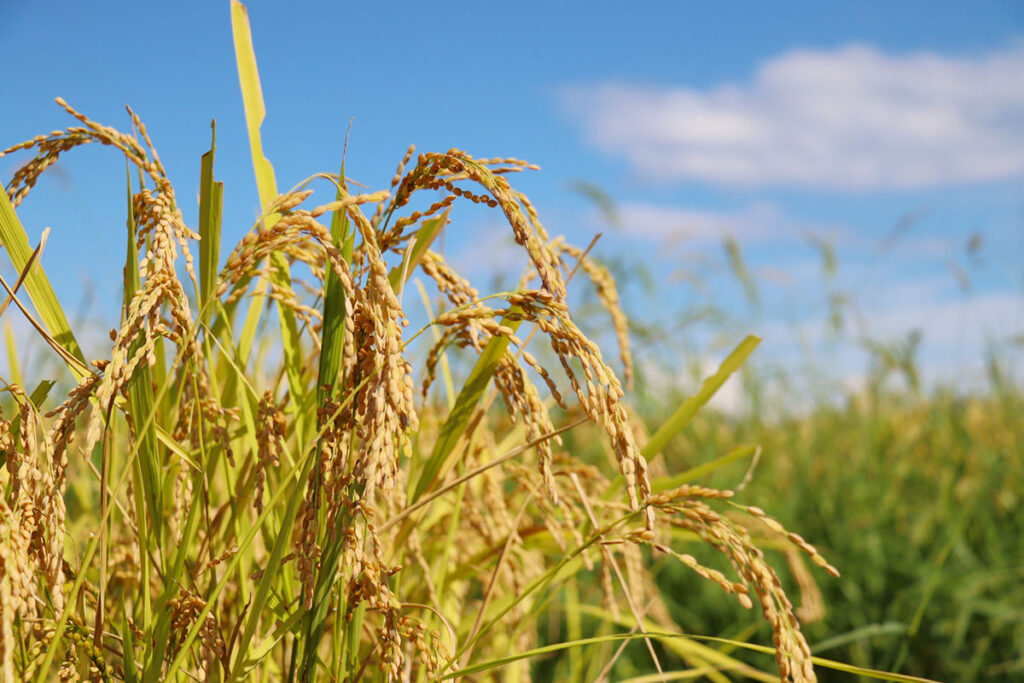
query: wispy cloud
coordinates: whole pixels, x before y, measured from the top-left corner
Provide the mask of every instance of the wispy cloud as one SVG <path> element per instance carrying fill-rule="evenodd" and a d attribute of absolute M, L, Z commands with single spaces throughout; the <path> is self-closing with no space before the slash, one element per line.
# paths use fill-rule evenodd
<path fill-rule="evenodd" d="M 922 294 L 917 305 L 887 309 L 870 315 L 868 321 L 872 335 L 882 339 L 894 339 L 916 329 L 921 332 L 927 351 L 938 354 L 982 352 L 988 343 L 998 343 L 1016 335 L 1024 334 L 1024 298 L 1017 292 L 1003 291 L 952 300 L 932 301 Z"/>
<path fill-rule="evenodd" d="M 627 202 L 618 207 L 622 225 L 631 237 L 671 242 L 684 241 L 695 243 L 721 242 L 725 237 L 733 237 L 748 243 L 783 237 L 797 237 L 804 228 L 774 204 L 765 201 L 733 209 L 719 210 L 694 209 L 640 202 Z"/>
<path fill-rule="evenodd" d="M 919 359 L 924 377 L 948 379 L 983 364 L 985 351 L 990 344 L 1001 345 L 1024 333 L 1024 298 L 1016 291 L 995 291 L 970 297 L 938 298 L 939 285 L 931 279 L 918 282 L 912 281 L 892 289 L 885 302 L 859 309 L 852 335 L 845 339 L 845 356 L 839 365 L 847 370 L 864 366 L 856 357 L 863 354 L 857 341 L 861 337 L 884 343 L 898 342 L 915 330 L 922 338 Z M 786 367 L 792 367 L 797 355 L 807 355 L 806 349 L 819 350 L 826 344 L 826 328 L 821 319 L 810 318 L 791 325 L 777 321 L 766 324 L 758 332 L 766 340 L 764 353 Z M 802 340 L 802 344 L 793 345 L 793 338 Z"/>
<path fill-rule="evenodd" d="M 581 122 L 588 140 L 601 150 L 624 156 L 634 169 L 650 177 L 668 180 L 690 179 L 728 185 L 782 185 L 852 189 L 910 188 L 998 179 L 1024 172 L 1024 43 L 975 57 L 951 57 L 928 53 L 889 56 L 867 45 L 851 45 L 829 51 L 795 50 L 759 64 L 751 82 L 723 84 L 707 90 L 610 83 L 566 87 L 561 94 L 567 111 Z"/>

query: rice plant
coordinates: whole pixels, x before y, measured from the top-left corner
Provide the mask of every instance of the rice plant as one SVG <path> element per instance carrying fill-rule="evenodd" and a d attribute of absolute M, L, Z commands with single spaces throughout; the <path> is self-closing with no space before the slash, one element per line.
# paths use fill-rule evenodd
<path fill-rule="evenodd" d="M 0 664 L 4 680 L 352 681 L 531 680 L 534 662 L 566 650 L 564 670 L 570 680 L 617 678 L 622 645 L 634 642 L 658 677 L 726 679 L 724 672 L 760 680 L 813 681 L 815 665 L 852 668 L 812 657 L 795 610 L 757 539 L 788 548 L 826 575 L 839 576 L 814 546 L 757 507 L 733 502 L 733 491 L 695 485 L 702 471 L 658 472 L 647 466 L 758 344 L 749 337 L 646 443 L 625 401 L 623 384 L 599 347 L 574 322 L 566 294 L 585 277 L 595 286 L 618 334 L 620 372 L 630 374 L 630 351 L 614 282 L 585 250 L 548 235 L 531 202 L 508 180 L 533 166 L 516 158 L 477 158 L 459 149 L 405 155 L 387 189 L 363 192 L 341 172 L 317 174 L 282 193 L 261 147 L 263 107 L 246 10 L 232 1 L 235 47 L 262 213 L 244 239 L 221 252 L 221 187 L 214 174 L 214 145 L 202 160 L 198 225 L 190 227 L 143 121 L 130 110 L 131 134 L 100 124 L 58 99 L 75 124 L 2 151 L 29 153 L 0 198 L 0 237 L 19 278 L 3 284 L 10 302 L 67 369 L 58 376 L 4 382 L 0 448 L 5 461 L 0 506 Z M 60 155 L 91 142 L 111 147 L 128 161 L 122 318 L 103 359 L 86 359 L 41 266 L 15 210 Z M 432 246 L 465 201 L 500 213 L 530 265 L 515 289 L 482 296 Z M 681 632 L 668 614 L 650 571 L 652 558 L 670 557 L 741 608 L 758 607 L 772 630 L 772 647 Z M 442 304 L 418 330 L 410 325 L 411 286 L 422 276 Z M 554 603 L 563 605 L 565 636 L 541 633 L 541 618 Z M 697 560 L 684 546 L 703 545 L 722 555 L 728 574 Z M 584 458 L 569 447 L 574 437 L 601 444 L 606 458 Z M 775 656 L 759 668 L 730 655 L 737 646 Z M 410 345 L 424 334 L 430 343 L 424 358 L 414 358 Z"/>

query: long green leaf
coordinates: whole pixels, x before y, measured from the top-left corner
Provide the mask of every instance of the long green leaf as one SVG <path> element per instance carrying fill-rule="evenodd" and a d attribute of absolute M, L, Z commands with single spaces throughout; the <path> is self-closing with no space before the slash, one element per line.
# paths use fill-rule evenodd
<path fill-rule="evenodd" d="M 745 444 L 733 448 L 723 455 L 709 462 L 703 463 L 678 474 L 667 477 L 652 480 L 651 484 L 653 492 L 657 493 L 676 488 L 682 485 L 705 477 L 720 468 L 732 463 L 755 455 L 760 447 L 750 444 Z"/>
<path fill-rule="evenodd" d="M 446 210 L 442 215 L 426 220 L 417 232 L 411 243 L 411 249 L 407 253 L 401 264 L 392 269 L 389 275 L 389 281 L 396 294 L 404 288 L 405 283 L 419 264 L 423 256 L 448 222 L 448 216 L 451 210 Z"/>
<path fill-rule="evenodd" d="M 717 371 L 705 380 L 697 394 L 686 399 L 675 412 L 651 437 L 641 451 L 645 457 L 650 457 L 661 451 L 673 436 L 685 428 L 700 407 L 706 404 L 724 383 L 743 363 L 761 341 L 758 337 L 749 334 L 722 363 Z"/>
<path fill-rule="evenodd" d="M 21 373 L 16 344 L 12 327 L 9 318 L 4 320 L 4 327 L 5 341 L 8 359 L 8 367 L 11 379 L 16 384 L 20 386 L 24 386 L 24 381 Z"/>
<path fill-rule="evenodd" d="M 294 524 L 304 497 L 303 487 L 291 487 L 286 510 L 280 526 L 277 531 L 277 538 L 263 568 L 263 574 L 257 585 L 237 648 L 237 652 L 232 669 L 233 673 L 229 681 L 238 680 L 237 675 L 246 659 L 249 646 L 258 625 L 264 617 L 263 612 L 275 583 L 279 581 L 278 574 L 291 541 Z M 299 480 L 305 481 L 317 458 L 315 452 L 305 453 Z M 247 537 L 238 547 L 244 548 L 252 541 Z M 190 629 L 189 636 L 193 637 L 199 629 Z M 272 505 L 279 496 L 275 496 L 268 505 Z M 175 661 L 181 661 L 179 656 Z"/>
<path fill-rule="evenodd" d="M 143 577 L 148 581 L 150 570 L 149 538 L 154 537 L 159 541 L 163 524 L 163 489 L 157 444 L 153 394 L 152 374 L 148 363 L 140 363 L 127 383 L 128 410 L 136 429 L 137 453 L 137 465 L 131 467 L 136 474 L 135 490 L 142 490 L 145 516 L 139 525 L 139 544 L 145 550 L 141 555 Z M 130 303 L 141 288 L 137 242 L 137 230 L 133 210 L 130 168 L 127 171 L 127 235 L 123 308 L 127 318 Z M 146 672 L 145 680 L 154 680 L 159 671 L 165 639 L 147 639 L 143 660 L 151 663 Z M 129 354 L 135 354 L 144 342 L 140 337 L 130 345 Z M 160 657 L 153 656 L 152 646 L 155 646 Z M 158 663 L 151 674 L 153 660 Z M 150 624 L 145 622 L 144 627 L 149 628 Z"/>
<path fill-rule="evenodd" d="M 869 624 L 828 638 L 811 646 L 812 652 L 819 653 L 856 642 L 882 636 L 904 636 L 908 630 L 908 625 L 900 622 L 886 622 Z"/>
<path fill-rule="evenodd" d="M 143 492 L 147 508 L 149 529 L 159 539 L 163 523 L 162 492 L 162 481 L 155 425 L 154 421 L 148 418 L 154 411 L 152 381 L 152 374 L 148 363 L 139 363 L 128 383 L 129 408 L 133 422 L 141 432 L 136 435 L 140 442 L 139 456 L 143 478 Z M 132 196 L 129 173 L 128 178 L 127 229 L 127 249 L 125 271 L 124 307 L 126 317 L 129 305 L 141 287 L 136 239 L 136 227 L 132 205 Z M 143 341 L 140 337 L 130 347 L 129 354 L 134 354 L 142 347 Z"/>
<path fill-rule="evenodd" d="M 723 638 L 660 632 L 648 632 L 646 633 L 619 633 L 558 643 L 516 653 L 503 657 L 480 663 L 451 672 L 442 677 L 443 680 L 466 676 L 498 668 L 514 662 L 556 652 L 570 648 L 602 643 L 636 640 L 648 637 L 668 641 L 682 639 L 721 643 L 765 654 L 775 654 L 774 648 Z M 871 678 L 898 683 L 938 683 L 933 680 L 915 676 L 885 672 L 847 664 L 819 657 L 811 657 L 813 663 L 818 666 Z"/>
<path fill-rule="evenodd" d="M 341 282 L 328 262 L 325 286 L 322 344 L 317 385 L 318 406 L 323 407 L 328 397 L 332 395 L 340 369 L 345 335 L 344 324 L 347 303 Z M 304 626 L 304 640 L 299 681 L 308 679 L 312 676 L 317 656 L 318 645 L 323 634 L 331 595 L 337 574 L 336 569 L 343 547 L 340 535 L 338 539 L 327 544 L 317 576 L 312 605 Z M 341 251 L 346 261 L 350 261 L 354 244 L 354 231 L 350 230 L 347 210 L 343 207 L 333 212 L 331 226 L 332 245 Z M 343 160 L 340 171 L 337 199 L 343 199 L 345 183 L 345 169 Z M 317 476 L 313 479 L 319 483 L 321 477 Z"/>
<path fill-rule="evenodd" d="M 265 227 L 270 229 L 279 219 L 279 214 L 268 212 L 278 193 L 273 167 L 264 155 L 260 130 L 266 113 L 253 45 L 248 13 L 244 5 L 236 0 L 231 1 L 231 14 L 236 60 L 245 113 L 251 152 Z M 289 408 L 295 416 L 296 432 L 301 436 L 304 432 L 305 417 L 298 409 L 299 398 L 304 395 L 302 377 L 302 356 L 297 323 L 294 311 L 279 301 L 277 305 L 285 367 L 292 397 Z M 270 257 L 271 267 L 271 280 L 274 286 L 282 290 L 291 290 L 290 268 L 286 257 L 281 252 L 274 252 Z"/>
<path fill-rule="evenodd" d="M 204 320 L 209 320 L 213 307 L 208 304 L 214 293 L 217 277 L 220 245 L 223 197 L 223 183 L 215 181 L 213 171 L 216 142 L 216 128 L 214 120 L 211 124 L 212 135 L 210 150 L 201 156 L 200 198 L 199 207 L 200 260 L 200 297 L 199 302 Z"/>
<path fill-rule="evenodd" d="M 327 397 L 332 391 L 340 369 L 342 352 L 344 345 L 344 322 L 347 304 L 340 280 L 328 262 L 325 285 L 322 344 L 317 381 L 318 405 L 322 407 Z M 332 214 L 331 235 L 333 246 L 341 251 L 346 260 L 350 260 L 354 244 L 354 231 L 350 230 L 348 215 L 343 206 Z M 345 170 L 343 161 L 339 176 L 338 200 L 342 199 L 345 180 Z"/>
<path fill-rule="evenodd" d="M 70 355 L 82 362 L 82 368 L 72 363 L 67 364 L 77 380 L 85 376 L 85 357 L 73 333 L 62 308 L 41 264 L 37 262 L 26 276 L 24 285 L 40 317 L 42 323 L 50 334 Z M 22 272 L 28 263 L 32 253 L 27 235 L 5 191 L 0 190 L 0 241 L 6 249 L 16 272 Z"/>
<path fill-rule="evenodd" d="M 462 437 L 477 406 L 499 363 L 506 352 L 509 342 L 508 336 L 491 337 L 456 399 L 455 404 L 441 430 L 430 457 L 424 463 L 409 503 L 415 503 L 428 489 L 435 480 L 450 468 L 452 464 L 449 460 L 458 442 Z M 522 311 L 514 305 L 502 323 L 516 331 L 521 321 L 507 319 Z"/>
<path fill-rule="evenodd" d="M 709 475 L 720 468 L 740 460 L 753 456 L 757 453 L 759 446 L 750 444 L 744 444 L 735 447 L 711 461 L 706 462 L 674 475 L 652 479 L 651 484 L 651 491 L 656 494 L 679 487 L 684 484 L 695 481 Z M 609 500 L 615 497 L 624 487 L 624 482 L 620 479 L 616 479 L 607 488 L 603 495 L 604 500 Z"/>
<path fill-rule="evenodd" d="M 260 129 L 266 113 L 251 34 L 251 29 L 247 10 L 243 4 L 237 0 L 231 0 L 231 18 L 236 60 L 242 94 L 252 158 L 255 172 L 261 207 L 265 210 L 277 196 L 277 190 L 274 169 L 263 153 Z"/>
<path fill-rule="evenodd" d="M 122 642 L 122 657 L 125 683 L 137 683 L 139 678 L 135 660 L 134 641 L 134 635 L 129 626 L 128 620 L 121 621 L 120 631 Z"/>

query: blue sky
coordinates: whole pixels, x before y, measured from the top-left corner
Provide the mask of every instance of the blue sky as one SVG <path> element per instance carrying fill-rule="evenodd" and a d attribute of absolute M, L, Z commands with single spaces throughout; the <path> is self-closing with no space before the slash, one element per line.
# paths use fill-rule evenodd
<path fill-rule="evenodd" d="M 829 296 L 849 296 L 848 330 L 892 342 L 916 328 L 922 330 L 921 360 L 929 377 L 967 383 L 977 375 L 985 347 L 1024 332 L 1024 4 L 1008 1 L 961 3 L 821 2 L 617 3 L 604 2 L 450 3 L 248 3 L 268 114 L 263 127 L 264 148 L 284 189 L 319 171 L 336 172 L 349 120 L 348 174 L 372 188 L 385 187 L 410 142 L 423 151 L 459 147 L 479 156 L 513 155 L 540 164 L 543 171 L 520 176 L 515 183 L 535 200 L 549 231 L 585 245 L 595 231 L 605 231 L 596 253 L 648 266 L 661 293 L 628 287 L 626 301 L 642 317 L 676 320 L 706 302 L 734 312 L 732 343 L 744 330 L 764 334 L 763 361 L 806 370 L 808 358 L 849 382 L 863 375 L 866 358 L 853 342 L 830 343 L 824 324 Z M 144 118 L 189 219 L 194 219 L 200 155 L 208 148 L 211 117 L 218 126 L 217 177 L 225 182 L 225 241 L 233 243 L 251 227 L 258 206 L 232 49 L 228 2 L 174 3 L 1 3 L 0 62 L 10 76 L 0 97 L 0 148 L 73 122 L 52 101 L 58 95 L 97 121 L 127 130 L 126 103 Z M 43 262 L 63 301 L 87 300 L 92 317 L 111 315 L 118 301 L 123 238 L 123 161 L 109 149 L 77 149 L 45 177 L 18 211 L 31 236 L 53 227 Z M 466 210 L 444 242 L 450 259 L 486 287 L 488 267 L 507 265 L 506 241 L 494 216 Z M 728 270 L 722 239 L 735 236 L 759 288 L 753 305 Z M 591 183 L 617 198 L 620 225 L 610 227 L 589 199 L 569 189 L 573 180 Z M 688 349 L 715 359 L 722 352 L 707 331 L 690 325 L 679 332 Z M 822 274 L 819 243 L 834 245 L 840 266 L 830 279 Z M 24 156 L 0 158 L 0 178 L 7 181 Z"/>

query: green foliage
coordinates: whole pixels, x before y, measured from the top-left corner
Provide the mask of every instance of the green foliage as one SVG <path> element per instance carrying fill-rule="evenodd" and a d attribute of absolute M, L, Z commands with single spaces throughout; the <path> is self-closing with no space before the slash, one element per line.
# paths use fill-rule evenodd
<path fill-rule="evenodd" d="M 1012 679 L 1022 671 L 1018 653 L 1024 648 L 1024 591 L 1020 588 L 1024 554 L 1018 540 L 1024 532 L 1020 492 L 1024 490 L 1024 427 L 1018 417 L 1024 406 L 1024 393 L 1000 374 L 985 392 L 966 396 L 952 389 L 920 390 L 916 383 L 893 387 L 881 370 L 864 390 L 850 393 L 838 404 L 821 403 L 778 419 L 700 412 L 687 428 L 686 439 L 665 451 L 667 469 L 674 471 L 719 459 L 724 444 L 757 443 L 762 451 L 743 495 L 772 511 L 782 523 L 813 539 L 843 574 L 842 581 L 801 585 L 799 573 L 786 572 L 786 586 L 805 606 L 821 604 L 825 611 L 805 627 L 813 653 L 856 665 L 942 680 L 973 681 Z M 694 576 L 672 563 L 659 567 L 659 582 L 674 618 L 686 630 L 703 633 L 740 634 L 749 624 L 742 609 L 709 599 Z M 733 486 L 750 470 L 746 460 L 695 480 L 711 486 Z M 889 370 L 902 373 L 913 366 L 905 354 Z M 828 671 L 818 671 L 823 680 L 834 679 Z"/>

